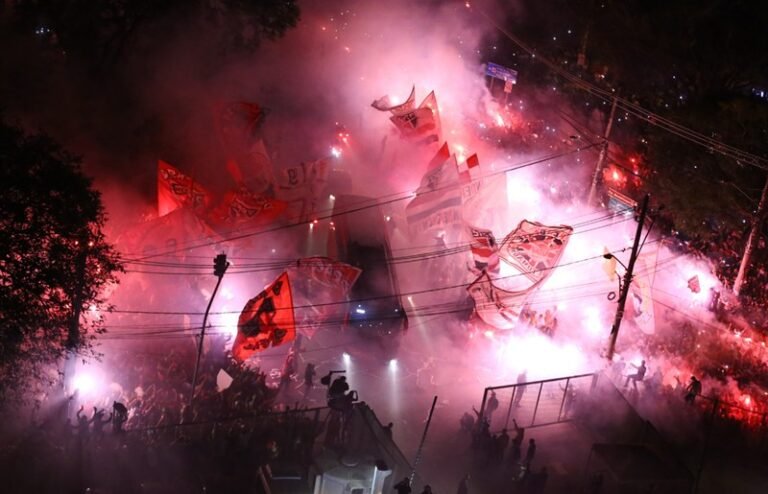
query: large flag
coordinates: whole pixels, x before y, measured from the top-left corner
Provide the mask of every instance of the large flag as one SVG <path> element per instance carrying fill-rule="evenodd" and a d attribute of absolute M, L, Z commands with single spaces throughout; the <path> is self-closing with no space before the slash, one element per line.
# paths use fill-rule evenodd
<path fill-rule="evenodd" d="M 235 101 L 218 105 L 215 109 L 215 118 L 219 135 L 223 145 L 227 148 L 249 147 L 254 139 L 256 139 L 257 133 L 264 119 L 266 112 L 261 106 L 253 102 L 239 101 Z"/>
<path fill-rule="evenodd" d="M 476 153 L 467 158 L 463 163 L 459 163 L 458 166 L 459 175 L 462 183 L 466 183 L 471 182 L 477 172 L 479 165 L 479 159 Z"/>
<path fill-rule="evenodd" d="M 558 263 L 573 231 L 572 227 L 564 225 L 556 226 L 548 226 L 540 223 L 523 220 L 515 229 L 506 236 L 501 245 L 499 255 L 501 259 L 516 269 L 536 285 L 549 276 Z"/>
<path fill-rule="evenodd" d="M 386 95 L 374 101 L 371 105 L 374 108 L 381 111 L 389 111 L 396 115 L 406 113 L 412 111 L 415 106 L 415 85 L 414 85 L 407 100 L 402 103 L 393 104 L 391 96 Z"/>
<path fill-rule="evenodd" d="M 230 152 L 227 161 L 226 168 L 230 175 L 237 184 L 246 186 L 248 189 L 257 193 L 264 193 L 271 196 L 274 194 L 274 176 L 272 163 L 263 140 L 258 139 L 251 145 L 247 151 L 235 152 Z"/>
<path fill-rule="evenodd" d="M 210 204 L 212 195 L 203 187 L 194 181 L 191 177 L 184 174 L 176 168 L 164 161 L 158 160 L 158 171 L 157 189 L 158 197 L 158 215 L 163 216 L 178 208 L 187 207 L 198 212 L 205 210 Z"/>
<path fill-rule="evenodd" d="M 474 259 L 475 268 L 481 270 L 498 271 L 499 267 L 498 245 L 491 230 L 477 227 L 467 224 L 470 237 L 470 249 Z"/>
<path fill-rule="evenodd" d="M 424 176 L 413 200 L 406 205 L 406 215 L 412 235 L 417 236 L 435 230 L 444 229 L 452 226 L 461 224 L 462 220 L 461 206 L 462 202 L 458 181 L 455 156 L 452 156 L 441 165 L 427 172 Z"/>
<path fill-rule="evenodd" d="M 292 286 L 297 308 L 296 313 L 297 326 L 307 337 L 312 338 L 322 324 L 336 321 L 341 322 L 345 314 L 343 303 L 346 299 L 351 288 L 362 272 L 359 268 L 325 257 L 311 257 L 298 260 L 295 266 L 290 266 L 287 270 Z"/>
<path fill-rule="evenodd" d="M 501 289 L 494 284 L 487 272 L 483 271 L 478 278 L 466 288 L 474 301 L 477 315 L 486 323 L 498 329 L 511 329 L 518 319 L 529 290 L 517 291 L 509 291 Z"/>
<path fill-rule="evenodd" d="M 177 252 L 183 256 L 184 248 L 191 244 L 211 244 L 210 250 L 202 253 L 215 255 L 214 244 L 221 241 L 221 237 L 213 230 L 192 211 L 186 208 L 179 208 L 166 215 L 134 226 L 121 233 L 116 242 L 119 248 L 123 254 L 139 255 L 150 255 L 168 252 Z"/>
<path fill-rule="evenodd" d="M 210 214 L 211 223 L 218 226 L 238 226 L 246 224 L 264 224 L 274 222 L 286 209 L 287 203 L 274 199 L 255 194 L 243 186 L 238 189 L 228 192 L 220 204 Z"/>
<path fill-rule="evenodd" d="M 470 203 L 473 197 L 480 193 L 481 183 L 480 178 L 474 175 L 479 174 L 479 161 L 477 154 L 473 154 L 462 164 L 458 164 L 459 179 L 462 185 L 461 189 L 462 203 L 466 204 Z"/>
<path fill-rule="evenodd" d="M 273 194 L 274 179 L 271 161 L 265 147 L 263 140 L 259 138 L 259 131 L 267 111 L 255 103 L 240 101 L 219 105 L 215 109 L 215 117 L 219 138 L 227 156 L 227 170 L 238 185 L 244 185 L 256 193 L 262 193 Z"/>
<path fill-rule="evenodd" d="M 255 353 L 295 340 L 296 333 L 292 293 L 288 275 L 284 272 L 258 295 L 247 302 L 238 320 L 238 332 L 232 350 L 233 357 L 238 361 L 242 362 Z"/>
<path fill-rule="evenodd" d="M 418 108 L 404 113 L 398 113 L 390 117 L 390 119 L 400 132 L 403 137 L 423 143 L 439 142 L 440 136 L 440 121 L 436 98 L 432 91 Z"/>
<path fill-rule="evenodd" d="M 330 164 L 326 158 L 314 161 L 303 162 L 299 165 L 284 170 L 278 188 L 277 197 L 288 203 L 288 210 L 287 215 L 293 219 L 304 221 L 309 220 L 311 215 L 318 209 L 317 205 L 320 199 L 320 195 L 326 186 L 331 169 Z"/>
<path fill-rule="evenodd" d="M 439 108 L 434 91 L 431 91 L 423 101 L 420 105 L 420 108 L 428 108 L 432 111 L 436 129 L 435 127 L 434 135 L 438 141 L 442 134 L 441 123 Z M 427 136 L 427 142 L 433 142 L 432 136 Z"/>
<path fill-rule="evenodd" d="M 655 276 L 656 266 L 658 254 L 658 245 L 654 244 L 646 244 L 636 261 L 634 274 L 630 289 L 630 306 L 628 315 L 642 332 L 646 334 L 653 334 L 655 331 L 655 314 L 652 288 Z"/>
<path fill-rule="evenodd" d="M 435 155 L 430 161 L 427 168 L 427 171 L 433 170 L 443 164 L 447 160 L 451 157 L 449 145 L 447 140 L 440 148 Z"/>

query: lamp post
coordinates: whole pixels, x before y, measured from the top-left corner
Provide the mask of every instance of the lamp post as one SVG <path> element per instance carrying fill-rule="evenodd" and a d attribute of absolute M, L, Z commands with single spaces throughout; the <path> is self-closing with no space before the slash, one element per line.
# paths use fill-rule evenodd
<path fill-rule="evenodd" d="M 190 397 L 190 405 L 194 403 L 195 391 L 203 347 L 203 343 L 208 316 L 214 299 L 224 275 L 230 264 L 227 260 L 226 254 L 221 253 L 214 258 L 214 275 L 217 276 L 217 282 L 206 309 L 199 339 L 195 366 L 193 376 Z"/>

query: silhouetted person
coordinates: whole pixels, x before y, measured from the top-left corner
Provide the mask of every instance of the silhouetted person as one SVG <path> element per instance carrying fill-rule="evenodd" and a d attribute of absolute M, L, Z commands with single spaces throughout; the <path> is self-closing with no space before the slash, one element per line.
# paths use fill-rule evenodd
<path fill-rule="evenodd" d="M 701 382 L 695 376 L 691 376 L 690 382 L 686 388 L 685 401 L 690 404 L 693 404 L 697 396 L 701 394 L 702 388 Z"/>
<path fill-rule="evenodd" d="M 537 446 L 534 439 L 531 439 L 530 438 L 525 460 L 526 467 L 530 469 L 530 466 L 535 456 Z"/>
<path fill-rule="evenodd" d="M 72 427 L 77 430 L 78 438 L 81 441 L 85 440 L 88 436 L 89 428 L 89 421 L 86 415 L 82 413 L 84 408 L 85 407 L 81 405 L 76 414 L 77 424 Z"/>
<path fill-rule="evenodd" d="M 521 448 L 522 443 L 524 439 L 525 433 L 525 428 L 519 427 L 515 419 L 513 417 L 513 423 L 515 430 L 516 434 L 512 441 L 513 445 L 515 445 L 519 448 Z"/>
<path fill-rule="evenodd" d="M 280 387 L 281 389 L 291 384 L 292 375 L 296 373 L 296 355 L 293 349 L 291 349 L 285 359 L 281 373 L 280 378 Z"/>
<path fill-rule="evenodd" d="M 124 432 L 123 427 L 128 418 L 128 411 L 127 407 L 123 404 L 115 401 L 113 401 L 113 410 L 112 415 L 113 419 L 112 423 L 113 427 L 113 433 L 118 434 Z"/>
<path fill-rule="evenodd" d="M 639 366 L 632 364 L 631 365 L 637 368 L 636 373 L 627 376 L 624 386 L 625 388 L 628 387 L 630 381 L 632 381 L 635 390 L 637 390 L 637 381 L 643 381 L 645 374 L 647 370 L 645 360 L 642 360 Z"/>
<path fill-rule="evenodd" d="M 409 494 L 412 492 L 410 478 L 406 477 L 396 484 L 395 484 L 394 488 L 397 494 Z"/>
<path fill-rule="evenodd" d="M 331 398 L 335 398 L 343 396 L 349 389 L 349 385 L 346 380 L 346 376 L 340 376 L 334 380 L 329 389 L 328 393 Z"/>
<path fill-rule="evenodd" d="M 495 442 L 495 460 L 497 463 L 501 463 L 504 457 L 505 452 L 510 441 L 510 437 L 507 432 L 506 428 L 502 430 L 500 435 L 496 437 Z"/>
<path fill-rule="evenodd" d="M 307 363 L 305 368 L 304 375 L 304 391 L 307 395 L 311 389 L 314 385 L 314 378 L 316 375 L 316 371 L 314 363 Z"/>
<path fill-rule="evenodd" d="M 498 409 L 499 403 L 495 392 L 491 390 L 491 394 L 486 404 L 485 412 L 485 417 L 488 421 L 490 423 L 492 419 L 492 414 Z"/>

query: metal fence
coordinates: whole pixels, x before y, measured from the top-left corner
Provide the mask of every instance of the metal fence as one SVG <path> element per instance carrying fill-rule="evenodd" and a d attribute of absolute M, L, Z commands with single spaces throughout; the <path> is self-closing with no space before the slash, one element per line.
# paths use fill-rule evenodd
<path fill-rule="evenodd" d="M 492 430 L 508 429 L 513 418 L 520 427 L 537 427 L 554 424 L 571 420 L 574 406 L 578 396 L 592 391 L 596 385 L 599 374 L 591 373 L 552 379 L 519 383 L 485 388 L 479 415 L 489 421 Z"/>

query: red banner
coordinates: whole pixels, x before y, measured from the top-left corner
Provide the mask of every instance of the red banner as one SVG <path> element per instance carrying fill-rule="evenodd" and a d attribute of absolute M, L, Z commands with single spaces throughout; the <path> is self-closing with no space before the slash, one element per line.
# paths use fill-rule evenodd
<path fill-rule="evenodd" d="M 296 265 L 287 269 L 292 283 L 294 297 L 301 308 L 296 310 L 296 316 L 299 327 L 304 334 L 312 338 L 321 325 L 330 321 L 336 321 L 340 323 L 344 316 L 344 302 L 352 286 L 362 272 L 359 268 L 325 257 L 311 257 L 298 260 Z"/>
<path fill-rule="evenodd" d="M 232 354 L 235 359 L 242 362 L 255 353 L 295 340 L 296 333 L 292 293 L 288 275 L 284 272 L 270 285 L 256 297 L 247 302 L 238 320 L 238 333 L 232 349 Z"/>
<path fill-rule="evenodd" d="M 220 204 L 211 212 L 210 219 L 212 224 L 222 226 L 237 226 L 245 224 L 264 224 L 273 222 L 285 211 L 287 204 L 282 201 L 254 194 L 242 186 L 239 190 L 228 192 Z"/>
<path fill-rule="evenodd" d="M 184 174 L 171 165 L 159 159 L 158 164 L 158 215 L 163 216 L 180 207 L 189 207 L 197 212 L 208 207 L 211 201 L 210 193 L 203 187 L 199 184 L 194 182 L 193 178 Z"/>
<path fill-rule="evenodd" d="M 220 104 L 215 110 L 215 117 L 221 141 L 226 148 L 248 147 L 255 138 L 265 115 L 265 110 L 255 103 L 242 101 Z"/>

